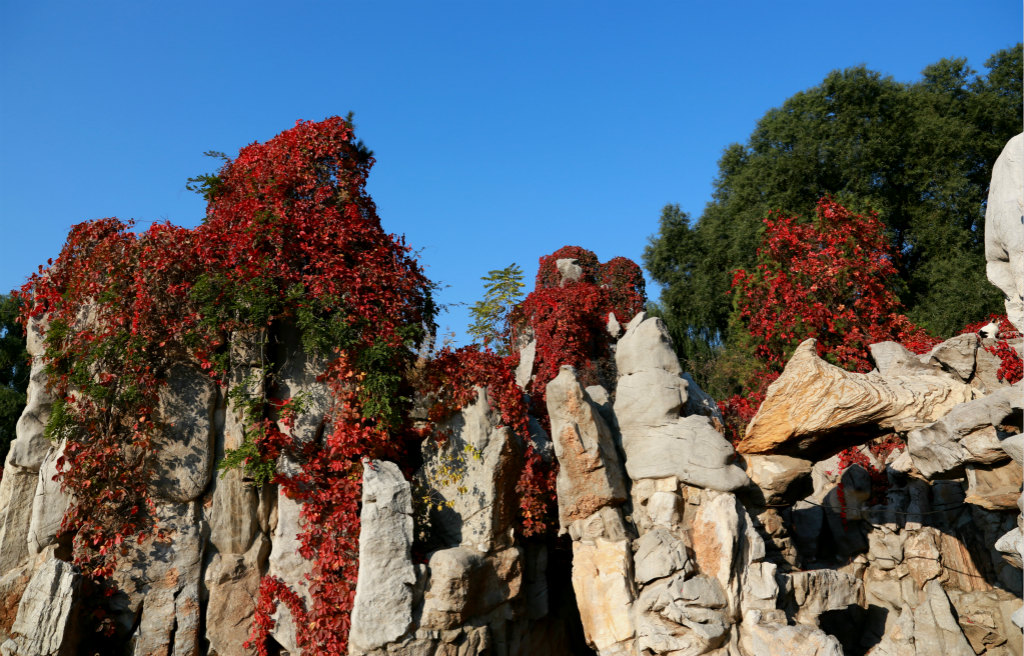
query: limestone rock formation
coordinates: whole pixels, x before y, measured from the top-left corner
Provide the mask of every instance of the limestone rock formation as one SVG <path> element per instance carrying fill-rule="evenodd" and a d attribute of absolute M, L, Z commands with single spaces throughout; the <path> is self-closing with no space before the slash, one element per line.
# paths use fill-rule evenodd
<path fill-rule="evenodd" d="M 941 418 L 956 405 L 974 399 L 974 391 L 968 384 L 937 375 L 903 376 L 885 376 L 877 373 L 859 374 L 847 372 L 824 361 L 815 352 L 816 340 L 810 339 L 800 344 L 778 379 L 770 385 L 765 399 L 737 448 L 742 453 L 783 453 L 807 455 L 829 455 L 851 445 L 828 438 L 842 430 L 860 441 L 884 429 L 906 431 L 926 426 Z"/>
<path fill-rule="evenodd" d="M 1020 133 L 1008 142 L 994 164 L 986 208 L 985 235 L 985 249 L 987 264 L 987 274 L 990 281 L 1004 293 L 1007 316 L 1019 332 L 1024 330 L 1024 228 L 1024 135 Z"/>
<path fill-rule="evenodd" d="M 357 653 L 372 651 L 401 638 L 413 625 L 413 592 L 417 579 L 410 555 L 414 535 L 410 486 L 396 465 L 389 461 L 364 461 L 358 584 L 352 614 L 352 629 L 349 637 L 350 651 Z"/>

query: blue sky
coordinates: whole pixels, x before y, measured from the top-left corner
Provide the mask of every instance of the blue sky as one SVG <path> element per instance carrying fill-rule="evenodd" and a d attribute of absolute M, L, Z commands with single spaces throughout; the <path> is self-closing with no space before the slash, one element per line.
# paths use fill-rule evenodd
<path fill-rule="evenodd" d="M 718 159 L 727 144 L 745 141 L 759 117 L 797 91 L 816 85 L 832 70 L 863 64 L 903 81 L 914 81 L 925 66 L 944 57 L 964 57 L 979 71 L 989 55 L 1022 39 L 1022 4 L 1019 0 L 844 2 L 671 2 L 533 1 L 333 2 L 20 2 L 0 0 L 0 291 L 20 286 L 36 266 L 57 255 L 72 223 L 108 216 L 195 226 L 204 214 L 203 200 L 183 188 L 188 177 L 215 168 L 202 152 L 215 149 L 232 155 L 245 144 L 268 139 L 301 119 L 317 120 L 354 111 L 358 134 L 378 157 L 368 185 L 386 230 L 404 235 L 441 289 L 438 300 L 451 308 L 438 322 L 463 340 L 468 305 L 482 297 L 481 275 L 514 262 L 522 265 L 531 283 L 539 257 L 569 243 L 592 249 L 603 261 L 620 254 L 638 261 L 665 203 L 678 203 L 696 218 L 710 198 Z"/>

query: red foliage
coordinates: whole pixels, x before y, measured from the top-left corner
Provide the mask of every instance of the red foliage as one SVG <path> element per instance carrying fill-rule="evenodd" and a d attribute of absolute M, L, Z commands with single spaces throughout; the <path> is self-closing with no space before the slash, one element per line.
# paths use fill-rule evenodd
<path fill-rule="evenodd" d="M 153 528 L 150 443 L 159 426 L 153 415 L 170 364 L 189 361 L 221 382 L 227 373 L 227 340 L 232 331 L 257 331 L 278 321 L 312 320 L 347 337 L 321 377 L 335 394 L 329 435 L 301 444 L 288 435 L 287 400 L 264 399 L 267 410 L 285 420 L 262 419 L 256 449 L 269 462 L 285 451 L 302 467 L 300 473 L 276 478 L 286 494 L 302 502 L 305 532 L 300 535 L 301 554 L 314 562 L 310 579 L 311 609 L 281 582 L 269 579 L 262 584 L 252 641 L 261 655 L 277 600 L 284 601 L 309 631 L 303 637 L 306 654 L 334 654 L 346 651 L 348 619 L 357 571 L 356 554 L 361 457 L 400 459 L 410 429 L 399 417 L 368 406 L 377 390 L 364 389 L 373 373 L 404 371 L 413 358 L 412 344 L 432 322 L 431 286 L 401 240 L 384 233 L 364 185 L 373 160 L 353 140 L 349 123 L 336 117 L 318 123 L 302 122 L 264 144 L 250 144 L 219 172 L 204 224 L 192 231 L 161 224 L 136 237 L 116 218 L 76 225 L 58 261 L 32 278 L 24 290 L 32 316 L 46 316 L 49 323 L 46 357 L 53 371 L 49 385 L 65 403 L 67 445 L 58 475 L 65 490 L 74 491 L 74 501 L 64 520 L 64 530 L 74 534 L 75 560 L 87 575 L 99 578 L 113 573 L 120 545 L 129 537 L 142 541 Z"/>
<path fill-rule="evenodd" d="M 895 258 L 881 222 L 873 215 L 854 214 L 827 197 L 818 202 L 815 219 L 809 223 L 781 214 L 770 214 L 764 221 L 766 228 L 757 252 L 759 263 L 754 271 L 736 270 L 732 286 L 739 319 L 747 330 L 760 367 L 746 383 L 746 391 L 720 403 L 729 436 L 735 443 L 763 400 L 768 386 L 780 375 L 790 353 L 805 339 L 816 338 L 818 355 L 839 366 L 855 372 L 868 372 L 872 367 L 867 346 L 882 341 L 898 341 L 917 353 L 926 352 L 939 341 L 909 321 L 901 312 L 900 301 L 892 289 L 897 273 Z M 852 449 L 839 454 L 847 466 L 863 455 Z"/>
<path fill-rule="evenodd" d="M 852 371 L 866 372 L 872 368 L 867 349 L 870 344 L 891 340 L 920 347 L 938 342 L 908 320 L 901 312 L 902 307 L 892 288 L 897 276 L 893 253 L 882 223 L 873 214 L 865 216 L 852 213 L 827 197 L 818 203 L 815 221 L 801 224 L 796 217 L 770 214 L 764 221 L 766 228 L 758 253 L 759 263 L 754 271 L 737 270 L 734 275 L 733 289 L 740 318 L 752 337 L 755 354 L 768 370 L 781 371 L 787 357 L 804 339 L 817 338 L 819 354 Z"/>
<path fill-rule="evenodd" d="M 511 365 L 514 358 L 502 358 L 488 351 L 482 351 L 475 345 L 454 350 L 444 349 L 427 365 L 425 386 L 435 398 L 427 419 L 436 422 L 450 416 L 476 400 L 478 387 L 487 387 L 489 399 L 505 425 L 511 428 L 525 443 L 524 465 L 517 483 L 520 504 L 517 529 L 525 537 L 543 534 L 551 528 L 550 518 L 554 516 L 555 502 L 555 470 L 545 464 L 530 437 L 527 408 L 521 391 L 515 381 Z"/>
<path fill-rule="evenodd" d="M 997 325 L 996 344 L 983 347 L 988 351 L 1000 358 L 1001 365 L 997 372 L 998 379 L 1012 385 L 1021 380 L 1024 375 L 1024 363 L 1018 353 L 1009 343 L 1006 339 L 1021 336 L 1006 315 L 992 314 L 989 318 L 966 326 L 964 332 L 978 332 L 991 322 Z"/>
<path fill-rule="evenodd" d="M 557 376 L 560 366 L 569 365 L 575 367 L 585 384 L 597 383 L 601 379 L 599 368 L 608 367 L 612 338 L 607 329 L 609 313 L 614 313 L 620 322 L 625 323 L 642 310 L 645 302 L 643 278 L 638 266 L 626 258 L 617 257 L 602 265 L 592 252 L 576 246 L 566 246 L 540 259 L 536 288 L 512 312 L 513 344 L 517 335 L 530 331 L 537 342 L 533 381 L 528 388 L 535 412 L 540 416 L 546 416 L 544 405 L 547 383 Z M 563 281 L 555 263 L 565 258 L 575 259 L 584 272 L 579 281 Z"/>

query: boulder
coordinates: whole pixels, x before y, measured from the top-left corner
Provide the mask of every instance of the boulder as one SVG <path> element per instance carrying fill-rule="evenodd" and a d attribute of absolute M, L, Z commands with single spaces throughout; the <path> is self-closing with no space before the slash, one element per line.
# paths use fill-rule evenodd
<path fill-rule="evenodd" d="M 395 463 L 376 460 L 364 460 L 362 506 L 360 518 L 359 557 L 359 571 L 349 637 L 349 654 L 362 654 L 384 646 L 400 638 L 413 627 L 413 590 L 417 579 L 411 552 L 414 535 L 410 486 Z"/>
<path fill-rule="evenodd" d="M 1006 511 L 1016 511 L 1024 478 L 1021 467 L 1016 463 L 1011 461 L 1000 465 L 967 464 L 965 468 L 968 485 L 966 503 L 974 504 L 989 510 Z"/>
<path fill-rule="evenodd" d="M 160 388 L 158 414 L 162 430 L 154 437 L 152 446 L 154 478 L 152 485 L 154 496 L 167 501 L 182 503 L 199 498 L 212 477 L 214 430 L 214 414 L 218 399 L 216 386 L 204 372 L 184 365 L 174 365 L 167 376 L 167 384 Z"/>
<path fill-rule="evenodd" d="M 437 434 L 448 436 L 442 440 L 426 439 L 422 447 L 424 465 L 416 475 L 431 499 L 430 519 L 432 544 L 445 547 L 462 545 L 484 552 L 511 546 L 513 523 L 518 502 L 515 486 L 522 463 L 521 445 L 508 427 L 500 425 L 500 415 L 492 409 L 487 389 L 477 388 L 477 399 L 451 418 L 437 426 Z"/>
<path fill-rule="evenodd" d="M 943 369 L 952 373 L 964 382 L 969 382 L 975 370 L 976 356 L 979 346 L 979 336 L 975 333 L 966 333 L 951 338 L 933 347 L 929 353 L 921 358 L 927 363 L 937 365 Z"/>
<path fill-rule="evenodd" d="M 1021 228 L 1021 219 L 1024 214 L 1024 134 L 1018 134 L 1009 140 L 994 164 L 986 207 L 985 228 L 985 250 L 988 280 L 1003 292 L 1007 315 L 1018 331 L 1024 331 L 1024 232 Z"/>
<path fill-rule="evenodd" d="M 547 403 L 555 447 L 555 453 L 560 465 L 557 480 L 559 520 L 563 529 L 576 520 L 587 518 L 605 506 L 622 504 L 626 498 L 626 490 L 612 434 L 597 408 L 589 401 L 572 368 L 563 366 L 558 376 L 547 385 Z"/>
<path fill-rule="evenodd" d="M 945 415 L 956 405 L 974 399 L 973 389 L 967 384 L 936 375 L 902 376 L 884 376 L 878 373 L 856 374 L 829 364 L 817 356 L 815 339 L 804 340 L 796 350 L 779 378 L 769 386 L 766 398 L 747 428 L 745 436 L 736 449 L 741 453 L 766 454 L 771 453 L 826 457 L 883 430 L 905 431 L 929 425 Z M 839 433 L 844 434 L 843 440 L 832 437 Z"/>
<path fill-rule="evenodd" d="M 908 453 L 913 464 L 924 477 L 931 478 L 959 473 L 965 463 L 992 462 L 997 459 L 990 454 L 996 450 L 998 435 L 991 435 L 992 428 L 1019 414 L 1024 404 L 1024 387 L 1019 383 L 1013 387 L 1003 388 L 985 397 L 960 403 L 952 407 L 947 414 L 936 421 L 911 431 L 907 435 Z"/>
<path fill-rule="evenodd" d="M 75 633 L 77 599 L 80 577 L 69 563 L 56 559 L 51 555 L 34 573 L 22 597 L 15 620 L 11 628 L 12 638 L 0 646 L 0 653 L 4 656 L 69 656 L 74 653 L 78 637 Z"/>
<path fill-rule="evenodd" d="M 713 426 L 707 417 L 698 415 L 678 419 L 675 423 L 639 430 L 634 427 L 622 427 L 623 449 L 626 455 L 626 470 L 632 480 L 673 476 L 690 485 L 725 492 L 736 490 L 750 483 L 743 470 L 734 462 L 735 452 L 730 444 Z M 621 418 L 618 398 L 615 409 Z"/>
<path fill-rule="evenodd" d="M 519 599 L 523 589 L 523 554 L 517 546 L 486 555 L 465 547 L 454 547 L 436 551 L 431 554 L 428 562 L 429 582 L 424 594 L 420 626 L 421 630 L 442 631 L 456 630 L 494 612 L 501 606 Z"/>
<path fill-rule="evenodd" d="M 573 543 L 573 558 L 572 581 L 587 643 L 601 654 L 633 653 L 623 648 L 622 644 L 632 639 L 636 633 L 630 610 L 635 595 L 634 591 L 629 542 L 625 540 L 613 541 L 599 539 L 591 544 L 577 541 Z"/>
<path fill-rule="evenodd" d="M 749 455 L 745 458 L 747 466 L 746 471 L 751 480 L 764 493 L 765 505 L 779 505 L 789 503 L 807 495 L 810 490 L 812 465 L 810 461 L 788 456 L 770 455 Z"/>

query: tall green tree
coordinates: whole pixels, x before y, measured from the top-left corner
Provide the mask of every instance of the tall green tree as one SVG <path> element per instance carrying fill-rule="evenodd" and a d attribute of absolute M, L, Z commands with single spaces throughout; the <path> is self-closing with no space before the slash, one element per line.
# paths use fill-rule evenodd
<path fill-rule="evenodd" d="M 644 262 L 653 279 L 663 286 L 660 308 L 684 359 L 705 358 L 729 342 L 732 307 L 729 291 L 735 269 L 752 267 L 763 218 L 774 209 L 811 217 L 818 199 L 829 195 L 856 213 L 875 211 L 884 223 L 898 257 L 898 293 L 911 319 L 934 333 L 945 335 L 1001 307 L 999 291 L 986 282 L 983 247 L 984 208 L 991 168 L 1003 145 L 1022 126 L 1021 45 L 994 54 L 986 63 L 987 73 L 979 76 L 963 59 L 946 59 L 925 68 L 919 81 L 906 85 L 862 66 L 830 73 L 820 85 L 794 95 L 780 107 L 767 111 L 746 143 L 727 146 L 720 161 L 712 200 L 695 223 L 674 204 L 663 209 L 660 228 L 645 251 Z"/>
<path fill-rule="evenodd" d="M 16 322 L 21 307 L 18 299 L 11 295 L 0 295 L 0 467 L 6 458 L 10 443 L 15 437 L 15 428 L 26 402 L 26 393 L 29 377 L 29 368 L 25 334 L 21 325 Z"/>
<path fill-rule="evenodd" d="M 485 291 L 484 299 L 475 303 L 470 309 L 470 313 L 474 320 L 468 331 L 483 346 L 492 348 L 500 355 L 508 355 L 508 320 L 511 310 L 522 297 L 523 273 L 520 267 L 514 263 L 503 269 L 490 271 L 482 279 Z"/>

